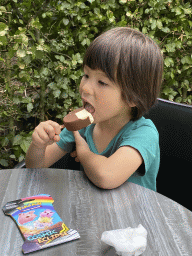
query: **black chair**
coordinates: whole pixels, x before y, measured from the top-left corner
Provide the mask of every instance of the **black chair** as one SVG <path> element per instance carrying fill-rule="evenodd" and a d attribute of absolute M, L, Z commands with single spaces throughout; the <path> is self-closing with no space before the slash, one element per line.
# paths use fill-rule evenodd
<path fill-rule="evenodd" d="M 192 185 L 190 179 L 190 170 L 192 170 L 192 106 L 181 104 L 158 98 L 157 103 L 151 108 L 149 112 L 144 115 L 147 118 L 151 119 L 154 123 L 159 133 L 160 152 L 161 156 L 159 172 L 157 178 L 157 192 L 177 202 L 192 211 L 192 201 L 186 199 L 191 192 L 190 188 Z M 53 168 L 58 168 L 67 169 L 80 170 L 80 163 L 78 163 L 68 154 L 67 154 L 57 162 L 50 167 Z M 25 168 L 25 162 L 23 161 L 14 168 Z"/>
<path fill-rule="evenodd" d="M 177 103 L 162 99 L 158 99 L 157 103 L 153 106 L 147 114 L 145 114 L 145 118 L 151 119 L 154 123 L 159 133 L 160 153 L 160 167 L 159 172 L 157 178 L 157 192 L 166 196 L 182 205 L 188 209 L 192 211 L 192 203 L 188 196 L 191 194 L 191 188 L 192 184 L 191 182 L 192 160 L 192 106 Z"/>

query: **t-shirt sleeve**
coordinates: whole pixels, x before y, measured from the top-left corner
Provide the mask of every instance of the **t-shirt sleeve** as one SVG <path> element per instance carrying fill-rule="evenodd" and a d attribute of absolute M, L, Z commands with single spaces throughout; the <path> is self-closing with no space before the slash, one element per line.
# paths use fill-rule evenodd
<path fill-rule="evenodd" d="M 159 147 L 159 136 L 158 132 L 155 127 L 144 125 L 144 126 L 137 127 L 139 128 L 133 130 L 129 133 L 128 134 L 124 134 L 120 143 L 119 147 L 126 146 L 130 146 L 134 148 L 139 151 L 144 161 L 145 167 L 145 169 L 146 173 L 149 169 L 154 160 L 158 153 Z"/>
<path fill-rule="evenodd" d="M 58 142 L 57 143 L 58 146 L 61 147 L 61 148 L 69 153 L 71 153 L 73 148 L 75 144 L 75 139 L 73 133 L 74 132 L 68 131 L 65 127 L 61 132 L 59 136 L 60 136 L 60 141 Z"/>

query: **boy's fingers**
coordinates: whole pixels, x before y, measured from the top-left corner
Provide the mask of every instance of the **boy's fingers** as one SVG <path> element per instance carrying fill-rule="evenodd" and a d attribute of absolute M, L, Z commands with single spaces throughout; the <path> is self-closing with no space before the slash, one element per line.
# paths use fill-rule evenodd
<path fill-rule="evenodd" d="M 77 152 L 76 151 L 72 151 L 74 152 L 71 152 L 70 156 L 71 154 L 71 157 L 76 157 L 77 156 Z"/>
<path fill-rule="evenodd" d="M 82 138 L 81 134 L 78 132 L 80 131 L 73 131 L 73 132 L 75 139 L 77 145 L 78 143 L 78 145 L 82 143 L 83 140 L 84 142 L 84 138 Z"/>
<path fill-rule="evenodd" d="M 50 126 L 51 125 L 54 129 L 55 134 L 59 135 L 61 131 L 62 128 L 64 128 L 64 125 L 60 125 L 57 123 L 53 121 L 49 120 L 48 122 Z"/>
<path fill-rule="evenodd" d="M 55 134 L 55 130 L 53 126 L 51 125 L 47 125 L 44 129 L 45 131 L 48 135 L 51 140 L 54 139 Z"/>
<path fill-rule="evenodd" d="M 45 134 L 44 136 L 40 136 L 35 130 L 33 136 L 34 137 L 35 135 L 35 140 L 34 138 L 35 143 L 42 144 L 44 144 L 49 141 L 49 139 L 48 135 Z"/>
<path fill-rule="evenodd" d="M 57 142 L 61 141 L 60 140 L 60 136 L 59 135 L 55 135 L 54 137 L 54 141 Z"/>
<path fill-rule="evenodd" d="M 49 134 L 48 130 L 44 129 L 44 130 L 37 131 L 37 134 L 40 139 L 46 142 L 48 142 L 50 139 L 50 132 Z"/>

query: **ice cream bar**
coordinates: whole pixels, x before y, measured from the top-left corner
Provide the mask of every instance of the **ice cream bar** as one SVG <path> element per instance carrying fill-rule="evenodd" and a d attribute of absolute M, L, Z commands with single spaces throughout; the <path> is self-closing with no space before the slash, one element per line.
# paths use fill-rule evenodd
<path fill-rule="evenodd" d="M 65 116 L 63 120 L 64 124 L 67 129 L 67 130 L 72 131 L 76 131 L 88 126 L 89 125 L 94 122 L 94 119 L 91 113 L 90 113 L 83 107 L 81 107 L 71 112 L 67 115 Z"/>

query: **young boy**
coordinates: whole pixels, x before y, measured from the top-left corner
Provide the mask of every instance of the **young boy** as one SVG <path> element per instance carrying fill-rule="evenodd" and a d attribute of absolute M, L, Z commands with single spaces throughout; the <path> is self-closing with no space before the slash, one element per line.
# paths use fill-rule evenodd
<path fill-rule="evenodd" d="M 90 180 L 97 186 L 101 188 L 108 189 L 116 188 L 128 180 L 135 183 L 156 191 L 156 179 L 160 162 L 159 137 L 158 132 L 152 121 L 143 117 L 143 114 L 153 106 L 158 96 L 162 80 L 163 66 L 163 59 L 159 47 L 149 38 L 138 31 L 125 27 L 121 27 L 112 29 L 102 34 L 92 42 L 85 55 L 83 65 L 84 71 L 84 75 L 81 81 L 79 90 L 81 95 L 84 107 L 94 116 L 94 123 L 80 131 L 70 132 L 65 128 L 61 133 L 60 126 L 56 122 L 50 121 L 42 122 L 36 127 L 32 137 L 32 142 L 26 156 L 26 164 L 27 168 L 37 168 L 48 167 L 65 155 L 68 151 L 71 153 L 74 143 L 76 143 L 76 151 L 72 155 L 78 158 L 85 173 Z"/>

